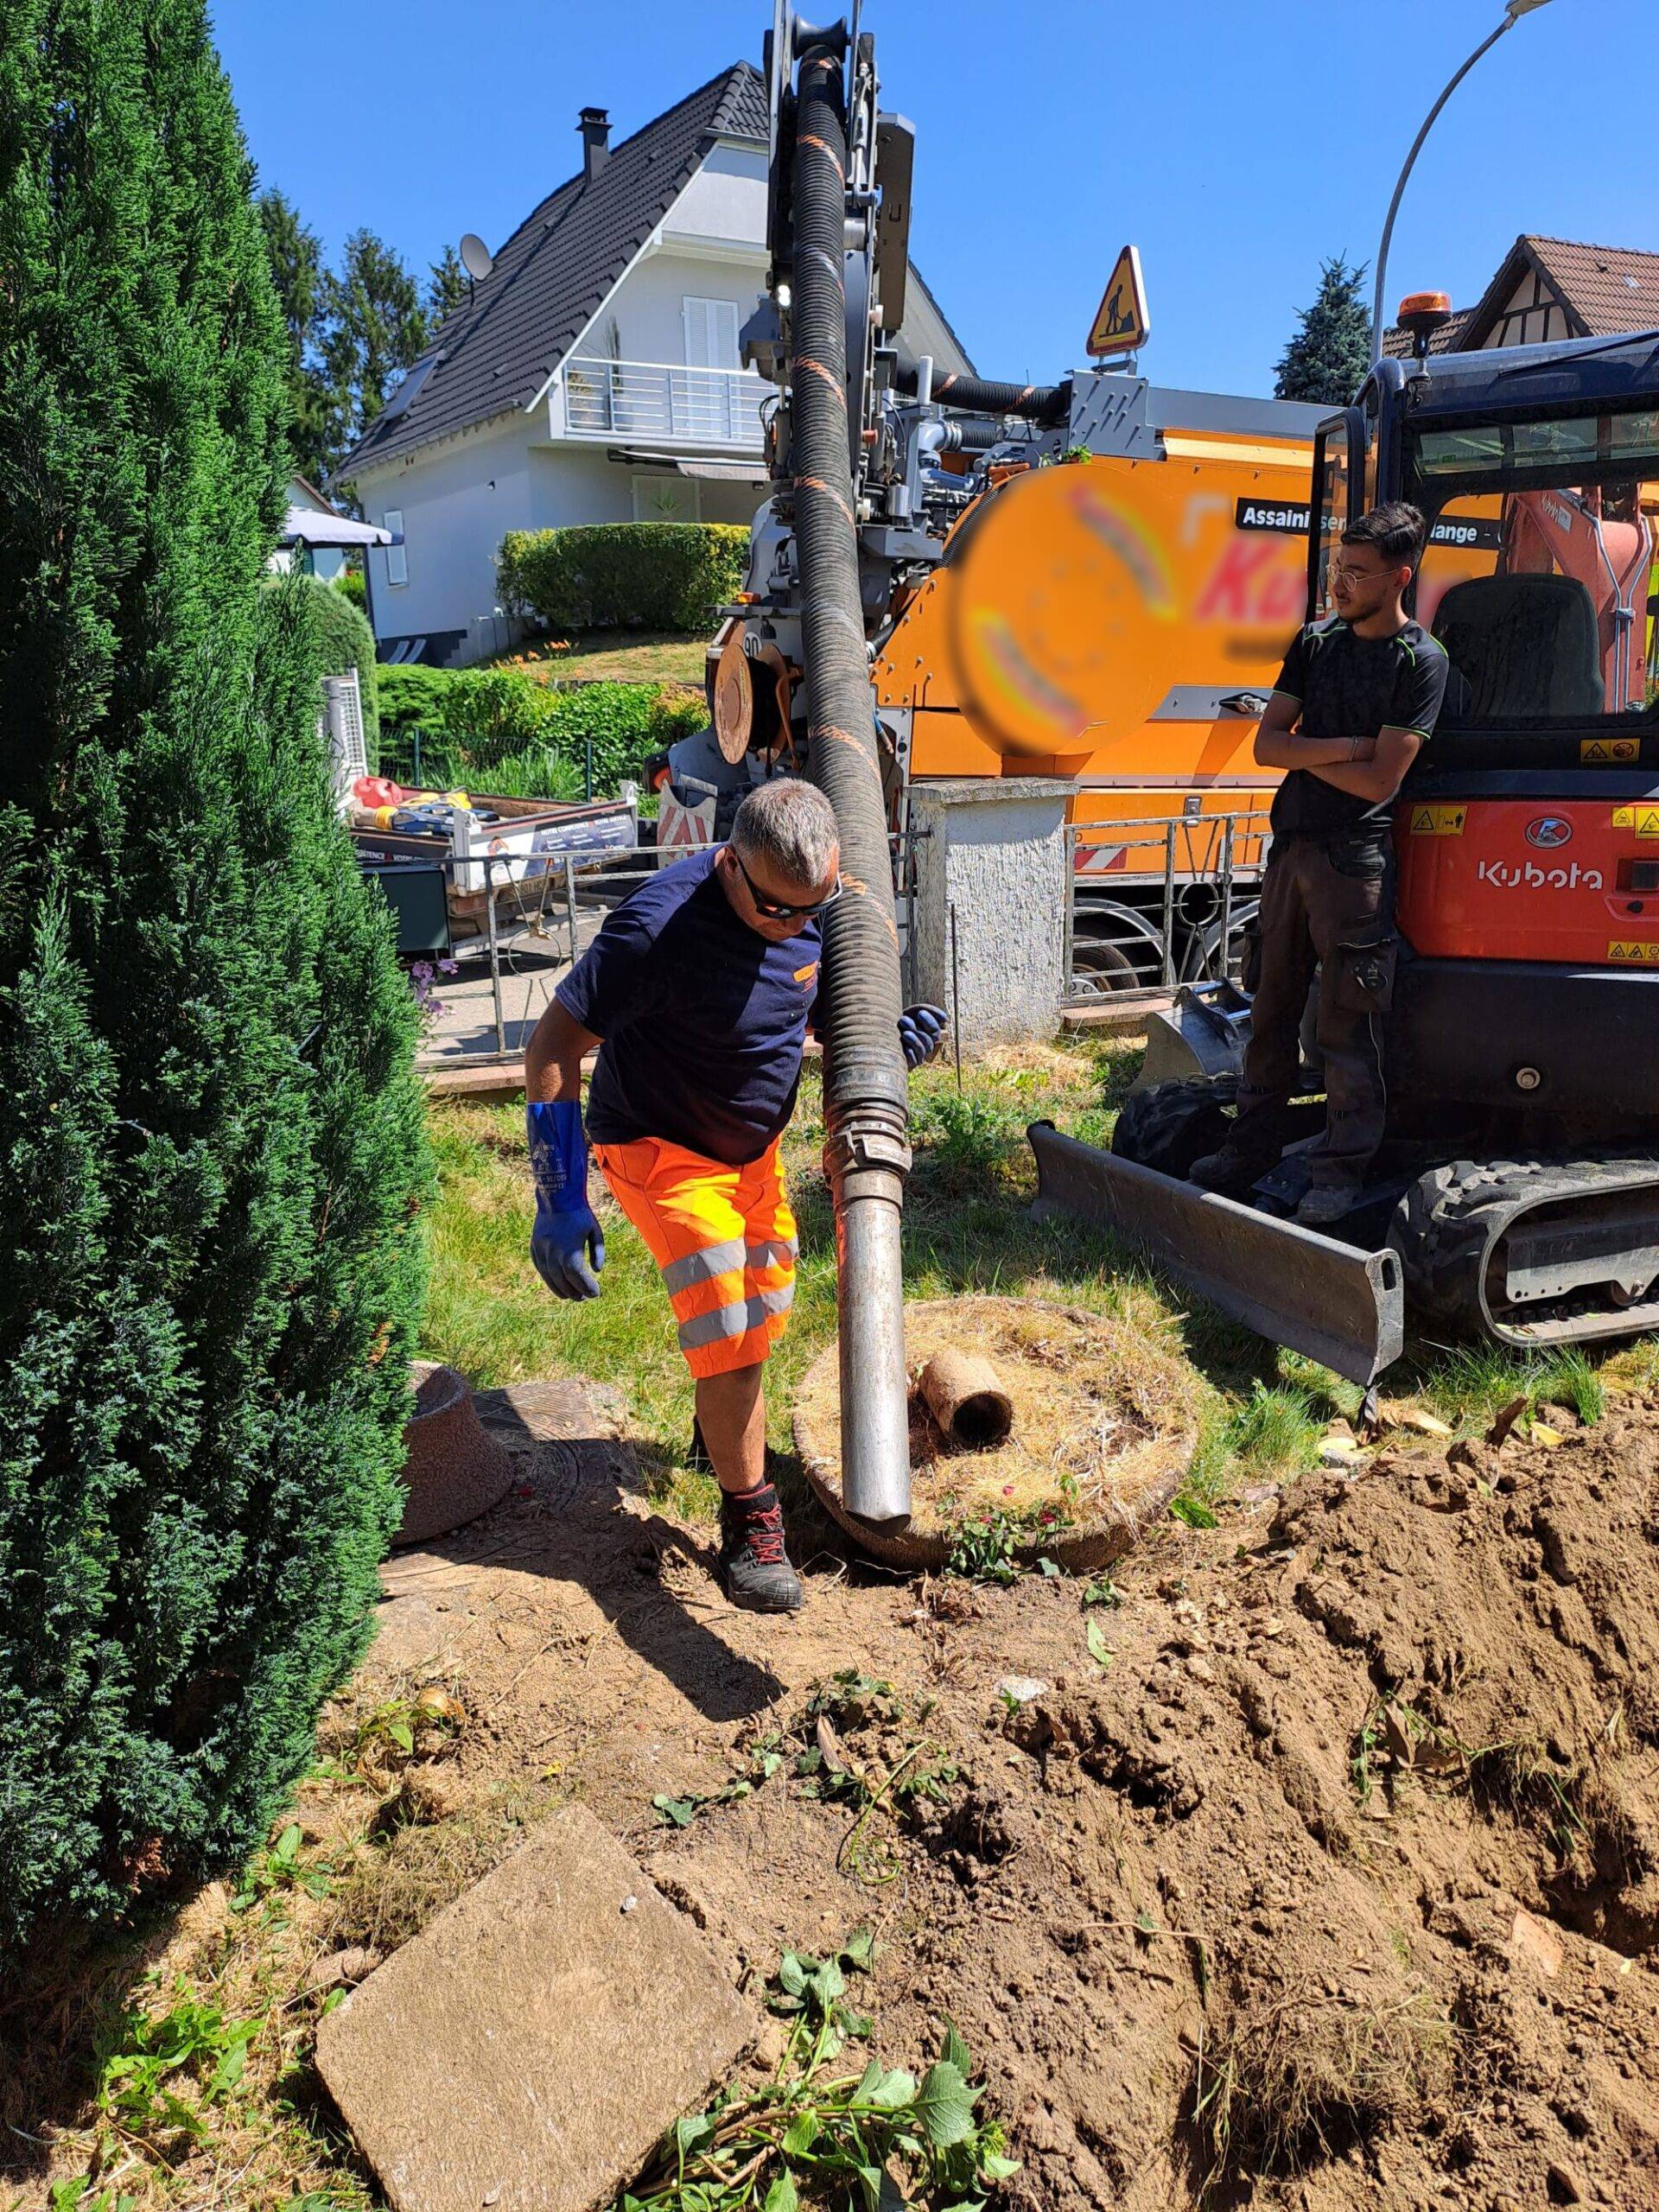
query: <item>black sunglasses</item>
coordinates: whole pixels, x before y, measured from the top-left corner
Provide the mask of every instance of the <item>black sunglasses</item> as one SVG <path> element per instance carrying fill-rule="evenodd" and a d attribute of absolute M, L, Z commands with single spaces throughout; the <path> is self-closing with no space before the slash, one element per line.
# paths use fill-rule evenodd
<path fill-rule="evenodd" d="M 842 896 L 842 886 L 839 873 L 830 891 L 823 899 L 805 905 L 791 905 L 764 895 L 745 867 L 734 847 L 728 847 L 731 855 L 748 889 L 758 912 L 762 918 L 779 921 L 813 918 L 820 914 Z"/>

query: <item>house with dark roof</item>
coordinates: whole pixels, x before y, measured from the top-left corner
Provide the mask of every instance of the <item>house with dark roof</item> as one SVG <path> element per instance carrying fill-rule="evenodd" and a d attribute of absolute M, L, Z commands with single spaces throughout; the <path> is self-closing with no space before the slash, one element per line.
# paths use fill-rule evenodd
<path fill-rule="evenodd" d="M 582 168 L 542 201 L 502 246 L 342 466 L 368 518 L 391 532 L 392 543 L 371 554 L 372 605 L 382 658 L 457 664 L 504 648 L 512 629 L 497 601 L 494 562 L 504 534 L 513 530 L 634 520 L 749 522 L 766 495 L 761 410 L 775 390 L 739 361 L 739 332 L 762 297 L 766 270 L 767 110 L 763 79 L 740 61 L 614 146 L 606 110 L 582 110 Z M 902 342 L 961 374 L 973 365 L 913 268 Z"/>
<path fill-rule="evenodd" d="M 1468 351 L 1617 334 L 1659 327 L 1659 253 L 1567 241 L 1524 233 L 1517 238 L 1478 303 L 1459 311 L 1431 340 L 1431 353 Z M 1384 353 L 1403 359 L 1413 351 L 1409 334 L 1395 326 L 1384 334 Z"/>

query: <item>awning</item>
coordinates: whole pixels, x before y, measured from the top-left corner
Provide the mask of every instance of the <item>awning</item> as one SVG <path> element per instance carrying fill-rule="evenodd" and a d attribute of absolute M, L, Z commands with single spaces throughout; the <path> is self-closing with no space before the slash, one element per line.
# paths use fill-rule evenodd
<path fill-rule="evenodd" d="M 635 448 L 613 448 L 607 449 L 607 458 L 613 462 L 678 474 L 683 477 L 702 480 L 763 484 L 770 480 L 765 462 L 758 457 L 753 461 L 696 459 Z"/>
<path fill-rule="evenodd" d="M 385 546 L 403 541 L 383 528 L 345 516 L 290 505 L 287 510 L 279 543 L 285 544 L 299 543 L 315 548 L 352 548 L 372 545 Z"/>

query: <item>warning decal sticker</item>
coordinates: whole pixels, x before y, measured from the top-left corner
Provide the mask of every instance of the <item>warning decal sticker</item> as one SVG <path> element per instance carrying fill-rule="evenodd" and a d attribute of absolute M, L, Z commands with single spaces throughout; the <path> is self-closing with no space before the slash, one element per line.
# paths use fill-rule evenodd
<path fill-rule="evenodd" d="M 1659 965 L 1659 941 L 1616 940 L 1608 944 L 1607 957 L 1610 962 L 1629 964 Z"/>
<path fill-rule="evenodd" d="M 1461 836 L 1464 833 L 1467 809 L 1461 805 L 1419 805 L 1412 810 L 1408 831 L 1412 836 Z"/>
<path fill-rule="evenodd" d="M 1659 806 L 1645 805 L 1630 805 L 1614 809 L 1611 815 L 1612 828 L 1632 830 L 1639 839 L 1659 839 Z"/>
<path fill-rule="evenodd" d="M 1640 756 L 1640 741 L 1635 738 L 1610 737 L 1580 740 L 1579 748 L 1581 761 L 1604 763 L 1636 761 Z"/>

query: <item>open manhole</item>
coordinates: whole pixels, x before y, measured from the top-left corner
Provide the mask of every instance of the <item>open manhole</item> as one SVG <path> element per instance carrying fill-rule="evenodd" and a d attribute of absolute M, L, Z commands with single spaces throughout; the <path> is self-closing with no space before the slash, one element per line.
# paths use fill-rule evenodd
<path fill-rule="evenodd" d="M 810 1368 L 796 1398 L 795 1440 L 815 1491 L 836 1520 L 868 1554 L 895 1567 L 943 1567 L 958 1547 L 963 1530 L 1004 1516 L 1015 1532 L 1014 1556 L 1031 1563 L 1044 1555 L 1076 1572 L 1092 1571 L 1122 1555 L 1167 1509 L 1190 1467 L 1197 1433 L 1197 1391 L 1191 1372 L 1179 1357 L 1121 1320 L 1039 1300 L 980 1296 L 914 1303 L 905 1309 L 906 1358 L 912 1385 L 909 1414 L 913 1508 L 908 1523 L 874 1526 L 849 1513 L 842 1499 L 837 1346 L 831 1343 Z M 1002 1441 L 956 1443 L 944 1435 L 918 1384 L 924 1368 L 944 1351 L 988 1361 L 1007 1399 L 1011 1421 Z"/>

